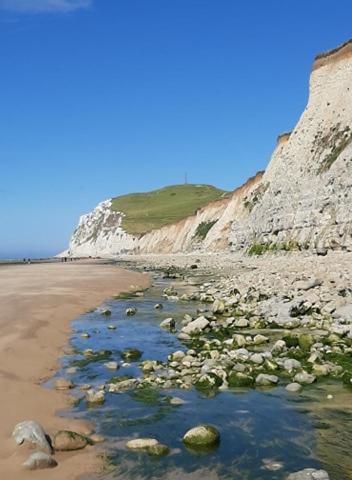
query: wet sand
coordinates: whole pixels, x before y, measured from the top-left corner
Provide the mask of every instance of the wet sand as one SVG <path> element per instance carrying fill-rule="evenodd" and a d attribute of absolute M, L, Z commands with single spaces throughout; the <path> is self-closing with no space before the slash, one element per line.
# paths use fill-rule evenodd
<path fill-rule="evenodd" d="M 36 478 L 50 480 L 72 480 L 82 474 L 91 472 L 99 467 L 95 447 L 88 447 L 81 452 L 57 454 L 58 468 L 28 473 L 21 465 L 31 452 L 27 446 L 16 446 L 11 437 L 12 430 L 17 423 L 24 420 L 35 420 L 42 424 L 50 436 L 59 429 L 71 429 L 84 433 L 89 433 L 90 427 L 81 422 L 63 418 L 54 414 L 68 406 L 68 394 L 44 388 L 41 383 L 54 374 L 58 364 L 58 359 L 67 344 L 71 321 L 84 312 L 101 304 L 105 299 L 124 291 L 148 287 L 150 278 L 146 275 L 127 271 L 115 266 L 92 261 L 86 262 L 0 266 L 0 478 L 8 480 L 24 480 Z"/>

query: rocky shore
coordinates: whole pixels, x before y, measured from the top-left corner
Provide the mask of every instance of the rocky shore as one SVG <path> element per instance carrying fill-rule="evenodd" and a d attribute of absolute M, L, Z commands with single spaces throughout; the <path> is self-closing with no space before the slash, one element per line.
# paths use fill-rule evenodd
<path fill-rule="evenodd" d="M 176 386 L 181 388 L 222 389 L 235 386 L 244 387 L 283 385 L 290 391 L 297 392 L 306 385 L 331 377 L 351 386 L 352 372 L 352 322 L 351 253 L 331 253 L 325 256 L 311 255 L 268 255 L 262 258 L 238 257 L 218 255 L 196 256 L 153 256 L 138 259 L 144 263 L 147 259 L 149 268 L 164 270 L 168 276 L 181 277 L 191 286 L 192 292 L 181 296 L 172 288 L 165 290 L 163 296 L 174 301 L 201 301 L 205 306 L 194 315 L 185 315 L 180 325 L 175 325 L 172 319 L 165 319 L 161 327 L 172 329 L 185 346 L 184 351 L 173 352 L 166 364 L 149 361 L 143 362 L 144 384 L 155 384 L 168 388 Z M 205 274 L 208 280 L 200 281 Z"/>

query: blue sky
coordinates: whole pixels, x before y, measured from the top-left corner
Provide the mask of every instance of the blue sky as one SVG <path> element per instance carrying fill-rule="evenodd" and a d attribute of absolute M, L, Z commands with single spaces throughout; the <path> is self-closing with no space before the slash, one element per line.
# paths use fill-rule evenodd
<path fill-rule="evenodd" d="M 97 0 L 0 0 L 0 172 L 0 257 L 48 255 L 64 249 L 80 214 L 87 212 L 103 199 L 134 191 L 142 191 L 182 182 L 186 170 L 192 183 L 209 183 L 230 190 L 267 165 L 278 134 L 294 126 L 306 104 L 310 69 L 314 57 L 318 52 L 334 47 L 351 37 L 352 4 L 350 0 Z"/>

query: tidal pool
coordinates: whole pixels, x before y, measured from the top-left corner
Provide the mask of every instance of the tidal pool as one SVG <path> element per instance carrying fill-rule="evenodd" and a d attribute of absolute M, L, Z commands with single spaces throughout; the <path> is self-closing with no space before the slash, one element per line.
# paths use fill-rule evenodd
<path fill-rule="evenodd" d="M 107 393 L 105 404 L 89 408 L 84 399 L 64 415 L 94 421 L 97 432 L 107 439 L 103 445 L 107 462 L 106 472 L 95 478 L 156 479 L 187 479 L 284 480 L 289 473 L 309 467 L 327 469 L 332 480 L 352 480 L 352 462 L 350 456 L 352 437 L 351 393 L 338 383 L 327 382 L 303 389 L 303 394 L 290 394 L 282 387 L 267 390 L 234 389 L 207 396 L 196 390 L 139 389 L 123 393 Z M 153 286 L 141 297 L 112 300 L 103 305 L 111 311 L 111 315 L 105 316 L 98 311 L 87 313 L 72 323 L 74 331 L 71 341 L 74 353 L 62 358 L 62 368 L 57 376 L 66 376 L 67 367 L 78 364 L 77 372 L 69 376 L 77 387 L 73 393 L 80 395 L 79 386 L 83 384 L 102 385 L 110 378 L 124 375 L 134 377 L 142 375 L 137 363 L 144 359 L 165 361 L 169 353 L 186 348 L 174 335 L 163 330 L 158 326 L 163 319 L 170 317 L 180 320 L 185 313 L 193 313 L 204 305 L 197 302 L 172 302 L 162 298 L 162 289 L 169 285 L 166 280 L 156 280 Z M 213 424 L 221 432 L 221 442 L 215 449 L 205 452 L 191 451 L 182 444 L 182 437 L 188 429 L 200 423 Z M 167 456 L 158 458 L 125 450 L 125 441 L 138 437 L 151 437 L 170 447 L 171 453 Z M 108 370 L 103 364 L 107 361 L 121 362 L 121 352 L 128 348 L 136 348 L 144 352 L 142 358 L 128 367 L 121 367 L 117 372 Z M 81 352 L 89 348 L 95 351 L 111 350 L 111 356 L 88 362 Z M 176 406 L 170 405 L 169 397 L 181 397 L 186 403 Z M 125 309 L 132 306 L 138 307 L 137 315 L 126 317 Z M 154 310 L 155 303 L 163 303 L 164 309 Z M 333 393 L 333 400 L 327 400 L 327 393 Z M 81 333 L 89 333 L 89 338 L 82 338 Z M 180 283 L 176 289 L 187 288 Z M 112 324 L 116 329 L 108 329 Z"/>

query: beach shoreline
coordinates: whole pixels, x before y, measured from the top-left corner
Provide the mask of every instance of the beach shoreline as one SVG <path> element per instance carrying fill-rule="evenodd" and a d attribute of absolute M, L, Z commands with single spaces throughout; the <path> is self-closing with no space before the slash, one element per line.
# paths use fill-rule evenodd
<path fill-rule="evenodd" d="M 91 427 L 82 422 L 55 415 L 69 406 L 69 396 L 63 392 L 45 388 L 41 384 L 56 373 L 59 359 L 68 343 L 72 320 L 85 312 L 102 304 L 105 300 L 122 292 L 143 289 L 150 285 L 149 275 L 129 271 L 119 268 L 113 263 L 104 261 L 86 260 L 65 263 L 57 262 L 30 264 L 2 265 L 0 271 L 0 385 L 1 389 L 0 430 L 0 475 L 8 480 L 25 480 L 33 477 L 33 473 L 24 469 L 22 464 L 32 451 L 27 445 L 17 446 L 11 436 L 12 430 L 17 423 L 24 420 L 34 420 L 42 424 L 49 435 L 53 435 L 59 429 L 70 429 L 87 434 L 91 432 Z M 80 452 L 60 453 L 55 456 L 59 466 L 49 470 L 37 471 L 34 477 L 52 480 L 72 480 L 97 469 L 99 465 L 95 447 L 88 447 Z"/>

